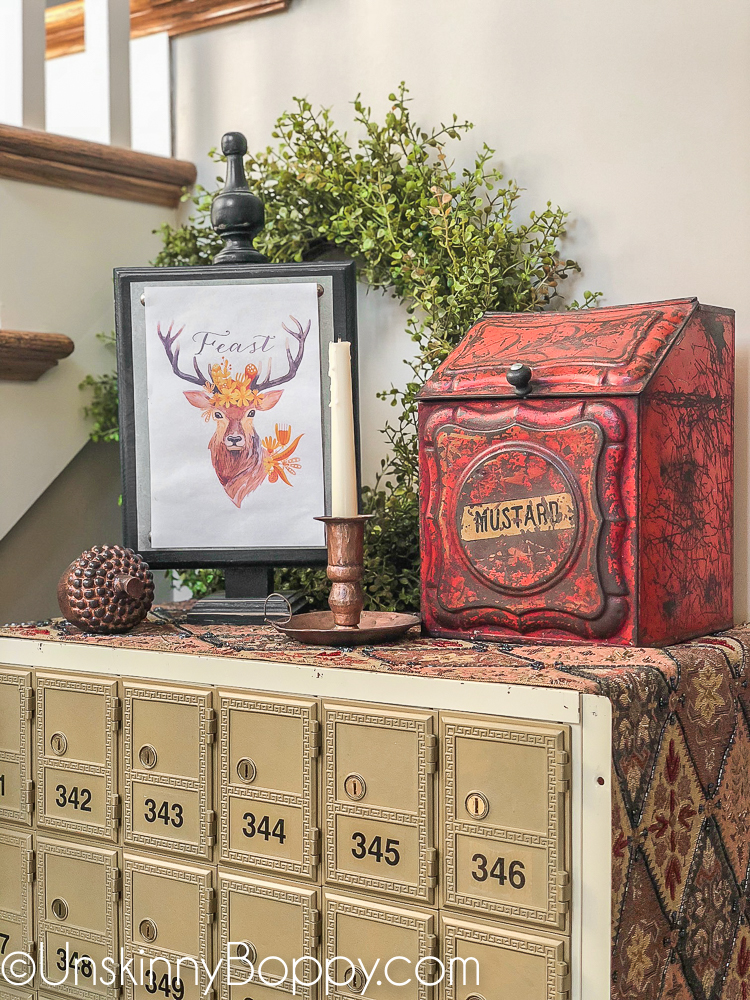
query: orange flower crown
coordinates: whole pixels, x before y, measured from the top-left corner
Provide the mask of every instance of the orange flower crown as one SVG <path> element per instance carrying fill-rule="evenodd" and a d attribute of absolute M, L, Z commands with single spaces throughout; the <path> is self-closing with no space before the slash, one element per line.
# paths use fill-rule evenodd
<path fill-rule="evenodd" d="M 247 364 L 242 374 L 233 375 L 230 362 L 224 357 L 221 364 L 212 364 L 209 369 L 212 381 L 205 383 L 205 390 L 213 396 L 213 404 L 227 408 L 231 406 L 252 406 L 263 399 L 263 395 L 252 388 L 253 384 L 258 376 L 258 368 L 253 364 Z"/>

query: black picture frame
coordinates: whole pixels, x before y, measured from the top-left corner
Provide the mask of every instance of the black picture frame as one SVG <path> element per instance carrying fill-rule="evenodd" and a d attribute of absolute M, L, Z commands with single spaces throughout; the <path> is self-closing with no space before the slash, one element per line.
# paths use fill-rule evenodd
<path fill-rule="evenodd" d="M 115 306 L 119 399 L 120 452 L 123 488 L 123 536 L 125 545 L 138 551 L 153 568 L 209 568 L 226 569 L 327 564 L 326 545 L 306 548 L 152 548 L 144 530 L 143 492 L 138 473 L 149 460 L 148 447 L 135 423 L 144 421 L 143 407 L 136 413 L 136 388 L 142 373 L 145 380 L 145 341 L 135 312 L 144 287 L 161 282 L 182 283 L 188 286 L 204 283 L 242 284 L 244 280 L 256 284 L 263 280 L 316 281 L 330 290 L 331 306 L 325 305 L 330 322 L 323 323 L 325 290 L 321 300 L 321 371 L 322 399 L 328 399 L 327 354 L 323 344 L 343 340 L 351 343 L 358 487 L 361 481 L 360 464 L 356 288 L 356 264 L 351 261 L 318 261 L 288 264 L 253 264 L 157 268 L 151 267 L 127 267 L 114 269 Z M 323 405 L 323 427 L 326 512 L 330 511 L 328 444 L 329 408 Z"/>

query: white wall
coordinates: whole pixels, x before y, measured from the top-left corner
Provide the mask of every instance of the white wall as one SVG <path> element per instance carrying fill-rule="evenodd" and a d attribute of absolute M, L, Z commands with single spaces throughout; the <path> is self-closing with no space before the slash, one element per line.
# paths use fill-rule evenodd
<path fill-rule="evenodd" d="M 46 74 L 46 130 L 56 134 L 103 143 L 110 142 L 106 103 L 102 99 L 101 79 L 103 71 L 101 54 L 86 50 L 79 53 L 47 60 L 45 66 Z M 172 147 L 170 42 L 166 32 L 130 40 L 130 57 L 131 146 L 134 150 L 170 157 Z M 0 121 L 3 107 L 0 103 Z"/>
<path fill-rule="evenodd" d="M 747 617 L 748 499 L 748 367 L 750 315 L 745 288 L 750 268 L 750 5 L 734 0 L 606 0 L 464 0 L 295 0 L 288 13 L 181 37 L 173 41 L 176 155 L 198 163 L 200 179 L 211 184 L 216 172 L 204 156 L 227 129 L 244 130 L 253 148 L 268 144 L 273 121 L 297 94 L 333 108 L 338 121 L 350 118 L 348 103 L 359 91 L 379 111 L 384 111 L 388 92 L 404 78 L 412 89 L 415 112 L 429 123 L 456 113 L 475 122 L 476 130 L 462 145 L 465 159 L 485 141 L 498 150 L 498 162 L 528 190 L 527 206 L 551 199 L 572 213 L 565 253 L 582 261 L 586 272 L 579 286 L 603 291 L 608 304 L 690 295 L 737 309 L 737 621 Z M 403 317 L 390 301 L 362 295 L 360 318 L 365 472 L 373 470 L 381 448 L 376 432 L 385 414 L 372 398 L 375 390 L 400 377 L 399 360 L 412 349 L 401 332 Z"/>
<path fill-rule="evenodd" d="M 75 352 L 35 382 L 0 382 L 0 540 L 5 535 L 82 448 L 88 439 L 91 424 L 83 418 L 83 407 L 89 398 L 77 389 L 84 375 L 112 370 L 115 356 L 96 340 L 96 332 L 114 329 L 112 267 L 147 264 L 157 251 L 160 241 L 151 232 L 164 221 L 175 221 L 174 210 L 0 178 L 0 329 L 63 333 L 75 342 Z"/>

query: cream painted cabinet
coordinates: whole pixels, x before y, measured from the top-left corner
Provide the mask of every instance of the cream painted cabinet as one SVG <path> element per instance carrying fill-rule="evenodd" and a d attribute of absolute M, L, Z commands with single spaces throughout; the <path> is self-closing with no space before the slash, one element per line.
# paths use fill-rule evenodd
<path fill-rule="evenodd" d="M 0 902 L 0 954 L 24 950 L 40 961 L 47 983 L 0 987 L 0 1000 L 281 1000 L 284 995 L 324 1000 L 326 963 L 330 961 L 330 996 L 346 1000 L 608 1000 L 611 866 L 611 720 L 606 699 L 534 689 L 378 673 L 310 668 L 278 662 L 250 666 L 230 658 L 147 654 L 97 644 L 79 673 L 76 644 L 45 644 L 44 667 L 13 661 L 0 668 Z M 468 970 L 466 980 L 449 980 L 450 965 Z M 470 979 L 473 958 L 479 963 L 479 983 Z"/>

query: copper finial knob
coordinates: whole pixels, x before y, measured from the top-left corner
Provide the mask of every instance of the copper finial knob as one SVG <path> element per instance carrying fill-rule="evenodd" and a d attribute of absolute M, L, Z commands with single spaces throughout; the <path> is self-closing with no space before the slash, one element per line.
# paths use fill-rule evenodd
<path fill-rule="evenodd" d="M 531 390 L 531 385 L 532 369 L 528 366 L 524 364 L 516 362 L 510 366 L 506 376 L 508 383 L 514 387 L 516 395 L 522 397 L 528 395 Z"/>
<path fill-rule="evenodd" d="M 124 632 L 136 626 L 145 618 L 153 603 L 154 589 L 153 577 L 146 562 L 132 550 L 116 545 L 112 546 L 96 546 L 85 552 L 65 570 L 58 585 L 58 602 L 64 618 L 82 630 L 104 634 Z"/>

